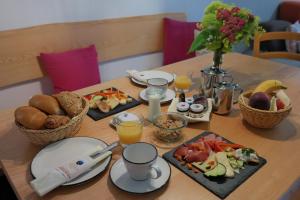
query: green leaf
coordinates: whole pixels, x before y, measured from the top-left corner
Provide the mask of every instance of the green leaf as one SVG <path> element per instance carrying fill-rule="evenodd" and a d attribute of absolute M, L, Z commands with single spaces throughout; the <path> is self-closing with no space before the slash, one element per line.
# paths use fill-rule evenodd
<path fill-rule="evenodd" d="M 189 49 L 188 53 L 194 52 L 194 51 L 203 49 L 205 46 L 205 44 L 209 35 L 209 32 L 207 30 L 203 30 L 203 32 L 202 30 L 194 40 L 191 45 L 190 49 Z"/>
<path fill-rule="evenodd" d="M 232 7 L 220 1 L 215 1 L 211 3 L 206 7 L 206 8 L 204 13 L 206 14 L 210 14 L 211 13 L 215 14 L 215 11 L 220 8 L 228 8 Z"/>
<path fill-rule="evenodd" d="M 213 28 L 217 29 L 215 28 L 220 28 L 222 26 L 222 22 L 221 22 L 216 19 L 216 15 L 214 14 L 208 14 L 204 16 L 202 20 L 202 24 L 203 28 L 215 27 Z"/>

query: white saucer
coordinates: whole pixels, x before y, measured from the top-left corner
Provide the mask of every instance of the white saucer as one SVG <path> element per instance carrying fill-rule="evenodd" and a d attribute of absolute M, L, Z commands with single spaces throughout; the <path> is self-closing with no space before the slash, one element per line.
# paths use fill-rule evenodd
<path fill-rule="evenodd" d="M 148 79 L 155 78 L 163 78 L 169 81 L 167 82 L 170 83 L 174 80 L 174 75 L 170 73 L 162 71 L 156 70 L 150 70 L 148 71 L 144 71 L 138 72 L 138 75 L 142 77 L 146 80 Z M 145 86 L 148 84 L 145 82 L 140 81 L 132 77 L 131 76 L 131 80 L 135 83 L 140 85 Z"/>
<path fill-rule="evenodd" d="M 169 164 L 162 158 L 158 156 L 156 163 L 157 166 L 161 169 L 162 173 L 160 177 L 156 179 L 151 179 L 151 178 L 144 181 L 137 181 L 131 178 L 127 172 L 127 171 L 122 158 L 116 161 L 111 168 L 110 173 L 110 177 L 113 184 L 120 189 L 131 193 L 139 193 L 137 194 L 148 193 L 157 190 L 164 186 L 168 181 L 170 177 L 171 173 L 171 169 Z"/>
<path fill-rule="evenodd" d="M 169 101 L 170 101 L 176 97 L 176 94 L 174 90 L 168 89 L 167 88 L 166 94 L 164 98 L 160 100 L 160 103 L 165 103 Z M 140 96 L 141 99 L 148 102 L 148 97 L 146 95 L 146 89 L 145 89 L 141 91 L 139 96 Z"/>
<path fill-rule="evenodd" d="M 46 175 L 49 171 L 58 166 L 63 164 L 69 160 L 71 161 L 78 158 L 79 156 L 91 151 L 91 150 L 96 148 L 98 146 L 104 148 L 108 145 L 99 139 L 86 137 L 74 137 L 72 138 L 67 138 L 51 144 L 42 149 L 34 158 L 31 164 L 31 172 L 34 177 L 40 177 Z M 72 185 L 80 183 L 88 180 L 94 177 L 106 169 L 112 157 L 110 156 L 98 164 L 90 171 L 86 173 L 71 181 L 62 185 Z"/>

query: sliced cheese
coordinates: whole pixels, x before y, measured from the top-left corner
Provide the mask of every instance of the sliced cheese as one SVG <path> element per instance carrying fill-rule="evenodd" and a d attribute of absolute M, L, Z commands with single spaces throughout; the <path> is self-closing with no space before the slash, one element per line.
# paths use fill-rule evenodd
<path fill-rule="evenodd" d="M 217 162 L 215 157 L 215 153 L 212 153 L 207 159 L 205 162 L 193 162 L 192 165 L 199 169 L 203 172 L 205 172 L 209 171 L 213 169 L 217 166 Z"/>
<path fill-rule="evenodd" d="M 217 162 L 223 164 L 226 168 L 226 172 L 225 176 L 228 177 L 232 178 L 233 176 L 234 178 L 234 171 L 230 164 L 226 154 L 226 152 L 220 152 L 216 153 L 216 158 Z"/>

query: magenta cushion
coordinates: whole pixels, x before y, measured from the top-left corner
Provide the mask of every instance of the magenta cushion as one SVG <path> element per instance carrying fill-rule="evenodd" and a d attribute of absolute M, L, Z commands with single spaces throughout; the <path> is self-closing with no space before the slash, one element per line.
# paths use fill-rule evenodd
<path fill-rule="evenodd" d="M 43 67 L 49 76 L 53 83 L 55 93 L 63 91 L 72 91 L 99 83 L 100 83 L 100 76 L 99 72 L 96 47 L 92 45 L 86 48 L 76 49 L 64 52 L 58 53 L 41 53 L 39 58 Z"/>
<path fill-rule="evenodd" d="M 190 58 L 195 56 L 195 53 L 192 53 L 188 54 L 188 51 L 192 42 L 194 39 L 194 31 L 196 28 L 196 22 L 187 22 L 179 21 L 167 18 L 164 18 L 164 33 L 163 56 L 164 58 L 163 63 L 164 65 L 169 64 Z"/>

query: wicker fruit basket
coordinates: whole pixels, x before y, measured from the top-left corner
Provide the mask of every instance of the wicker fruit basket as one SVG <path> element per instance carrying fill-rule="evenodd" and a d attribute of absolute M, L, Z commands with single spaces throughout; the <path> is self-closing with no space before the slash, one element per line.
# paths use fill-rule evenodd
<path fill-rule="evenodd" d="M 55 129 L 49 129 L 37 130 L 27 129 L 17 122 L 15 122 L 19 130 L 25 134 L 29 139 L 32 143 L 39 145 L 46 145 L 46 144 L 60 140 L 64 138 L 71 137 L 77 134 L 81 126 L 81 124 L 88 111 L 89 107 L 89 105 L 86 99 L 82 97 L 83 109 L 81 113 L 74 117 L 65 125 L 59 127 Z"/>
<path fill-rule="evenodd" d="M 250 125 L 254 126 L 254 127 L 267 129 L 268 128 L 272 128 L 279 124 L 290 112 L 292 108 L 291 104 L 285 108 L 281 110 L 277 111 L 270 111 L 257 109 L 253 108 L 248 105 L 248 100 L 250 96 L 252 93 L 252 91 L 246 91 L 240 95 L 238 100 L 240 109 L 243 117 Z"/>

